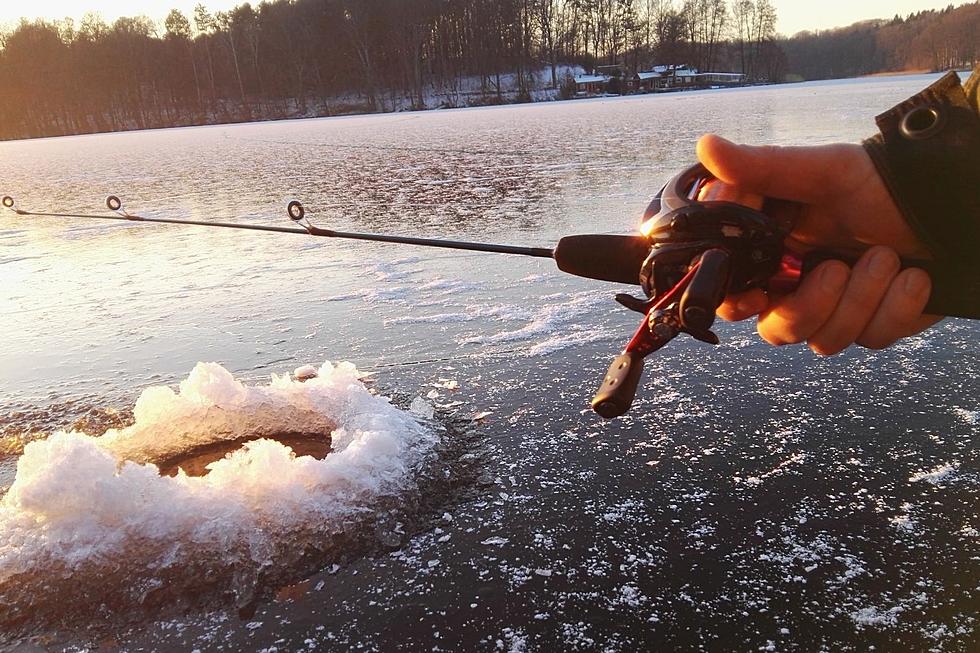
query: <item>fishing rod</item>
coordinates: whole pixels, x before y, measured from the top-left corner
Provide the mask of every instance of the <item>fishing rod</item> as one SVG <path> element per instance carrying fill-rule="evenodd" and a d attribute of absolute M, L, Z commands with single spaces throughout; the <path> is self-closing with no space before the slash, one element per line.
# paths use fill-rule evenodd
<path fill-rule="evenodd" d="M 106 207 L 117 215 L 103 215 L 37 212 L 17 208 L 12 197 L 6 195 L 2 199 L 3 206 L 22 216 L 77 218 L 198 226 L 305 235 L 333 238 L 351 239 L 488 252 L 552 258 L 553 249 L 525 247 L 461 241 L 339 231 L 320 228 L 305 220 L 305 207 L 297 200 L 290 201 L 287 206 L 287 213 L 294 222 L 300 224 L 301 228 L 186 219 L 145 217 L 127 212 L 118 196 L 110 195 L 105 200 Z"/>
<path fill-rule="evenodd" d="M 293 227 L 175 218 L 148 217 L 128 212 L 117 195 L 109 195 L 105 200 L 105 206 L 115 215 L 33 211 L 18 207 L 12 197 L 7 195 L 2 198 L 2 206 L 21 216 L 105 220 L 141 223 L 169 224 L 293 234 L 329 238 L 348 239 L 504 254 L 553 259 L 563 272 L 598 280 L 633 283 L 637 263 L 645 258 L 648 245 L 644 237 L 598 234 L 575 235 L 562 238 L 554 248 L 519 246 L 502 244 L 332 230 L 316 226 L 306 218 L 305 206 L 298 200 L 289 201 L 286 208 L 287 216 L 299 227 Z M 616 259 L 622 259 L 618 265 Z"/>
<path fill-rule="evenodd" d="M 17 207 L 11 195 L 2 197 L 2 206 L 21 216 L 126 221 L 222 228 L 466 250 L 552 259 L 564 273 L 596 280 L 640 286 L 646 297 L 616 294 L 616 302 L 645 316 L 621 354 L 614 359 L 591 403 L 593 410 L 606 419 L 624 415 L 632 405 L 641 377 L 644 359 L 682 333 L 709 344 L 719 345 L 719 338 L 711 331 L 716 311 L 726 296 L 755 288 L 777 293 L 791 292 L 806 274 L 824 260 L 835 259 L 854 264 L 861 252 L 814 251 L 803 254 L 787 249 L 786 240 L 790 229 L 767 213 L 726 201 L 700 201 L 700 192 L 716 178 L 699 163 L 681 172 L 669 181 L 647 206 L 639 235 L 582 234 L 563 237 L 551 248 L 330 230 L 316 226 L 306 216 L 304 205 L 295 199 L 287 203 L 286 212 L 294 227 L 171 218 L 146 217 L 127 212 L 118 196 L 109 195 L 104 202 L 113 215 L 31 211 Z M 933 277 L 933 292 L 925 311 L 935 314 L 957 314 L 946 310 L 950 295 L 965 283 L 958 269 L 928 261 L 904 259 L 903 266 L 924 268 Z M 980 286 L 980 280 L 966 281 Z"/>

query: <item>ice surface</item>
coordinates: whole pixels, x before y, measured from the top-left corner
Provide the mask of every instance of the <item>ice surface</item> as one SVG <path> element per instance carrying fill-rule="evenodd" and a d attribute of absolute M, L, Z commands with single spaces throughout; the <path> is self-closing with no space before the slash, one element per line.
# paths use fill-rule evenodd
<path fill-rule="evenodd" d="M 908 650 L 973 650 L 976 639 L 977 472 L 976 325 L 953 319 L 885 351 L 816 359 L 804 348 L 768 349 L 749 324 L 719 325 L 722 348 L 680 339 L 647 361 L 645 387 L 628 419 L 599 424 L 585 404 L 613 349 L 636 327 L 636 319 L 610 302 L 617 287 L 559 274 L 551 261 L 301 238 L 252 237 L 244 232 L 133 226 L 82 232 L 60 222 L 25 223 L 8 215 L 0 257 L 41 256 L 5 264 L 3 395 L 45 407 L 49 392 L 66 399 L 129 394 L 134 374 L 186 374 L 203 350 L 241 370 L 297 359 L 300 351 L 345 352 L 423 398 L 439 375 L 458 379 L 456 399 L 467 400 L 459 416 L 494 410 L 483 428 L 489 453 L 473 461 L 486 483 L 502 478 L 510 500 L 487 489 L 485 500 L 449 502 L 444 535 L 411 539 L 405 560 L 385 556 L 350 567 L 328 558 L 320 592 L 263 609 L 261 628 L 243 633 L 250 618 L 202 627 L 184 618 L 117 641 L 123 650 L 307 649 L 328 650 L 420 648 L 450 650 L 492 649 L 506 627 L 527 632 L 529 650 L 642 650 L 657 641 L 664 650 L 718 647 L 719 632 L 734 650 L 756 650 L 774 640 L 777 650 L 867 650 L 872 643 L 900 642 Z M 777 87 L 445 112 L 149 132 L 1 144 L 7 186 L 32 203 L 86 212 L 110 180 L 143 208 L 174 216 L 225 217 L 279 225 L 282 194 L 302 196 L 322 227 L 547 246 L 568 233 L 621 233 L 669 176 L 691 162 L 696 135 L 712 129 L 746 142 L 787 144 L 855 140 L 867 134 L 868 118 L 926 85 L 921 79 Z M 248 558 L 210 546 L 176 552 L 189 564 L 144 577 L 182 586 L 162 589 L 167 599 L 207 587 L 205 577 L 217 573 L 216 587 L 228 587 L 230 561 Z M 584 297 L 595 290 L 596 303 L 545 324 L 540 309 Z M 908 478 L 943 464 L 960 465 L 942 487 Z M 894 624 L 857 629 L 852 612 L 873 619 L 906 605 Z M 545 351 L 593 332 L 610 334 L 610 341 L 584 342 L 545 360 Z M 110 609 L 121 603 L 92 581 L 77 610 L 107 598 Z M 450 357 L 459 370 L 443 373 L 441 363 L 387 368 L 391 362 Z M 112 588 L 138 585 L 106 562 L 104 584 Z M 280 540 L 273 568 L 288 566 L 297 549 Z M 628 609 L 620 589 L 640 588 L 650 601 Z M 461 345 L 466 338 L 513 333 L 536 322 L 541 326 L 492 342 Z M 335 537 L 307 531 L 296 539 L 352 547 Z M 68 602 L 81 595 L 60 581 L 50 587 Z M 447 288 L 446 278 L 480 283 L 480 289 Z M 923 609 L 906 597 L 927 590 L 931 605 Z M 900 514 L 916 521 L 907 533 L 890 520 Z M 246 588 L 258 564 L 246 564 L 239 577 Z M 510 540 L 507 545 L 480 545 L 494 535 Z M 475 147 L 498 154 L 446 154 Z M 420 259 L 378 264 L 403 253 Z M 425 185 L 427 180 L 455 180 L 455 185 Z M 350 198 L 352 210 L 328 208 Z M 133 557 L 157 559 L 133 546 Z M 783 467 L 798 452 L 807 459 Z"/>
<path fill-rule="evenodd" d="M 122 611 L 146 605 L 191 603 L 206 589 L 235 594 L 240 604 L 247 603 L 259 580 L 315 551 L 338 546 L 367 514 L 411 489 L 417 474 L 431 456 L 437 437 L 408 413 L 369 393 L 352 364 L 324 365 L 305 383 L 274 375 L 268 386 L 246 386 L 217 364 L 200 362 L 175 393 L 167 387 L 148 387 L 136 402 L 134 425 L 96 437 L 77 432 L 59 432 L 25 447 L 13 485 L 0 503 L 0 625 L 27 619 L 55 620 L 74 594 L 97 607 L 100 601 Z M 162 476 L 154 462 L 204 444 L 253 436 L 257 439 L 212 465 L 206 477 Z M 280 432 L 332 438 L 332 452 L 322 460 L 295 456 L 287 446 L 267 438 Z"/>

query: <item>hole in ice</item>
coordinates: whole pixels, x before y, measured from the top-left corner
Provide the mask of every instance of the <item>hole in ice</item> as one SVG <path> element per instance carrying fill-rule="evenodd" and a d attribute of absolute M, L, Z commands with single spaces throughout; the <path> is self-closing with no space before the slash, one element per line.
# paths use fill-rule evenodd
<path fill-rule="evenodd" d="M 209 465 L 229 456 L 255 440 L 251 438 L 240 438 L 200 446 L 157 463 L 161 475 L 175 476 L 181 471 L 190 476 L 198 477 L 206 475 L 210 470 Z M 296 457 L 308 456 L 317 459 L 323 459 L 331 452 L 329 438 L 319 438 L 300 433 L 301 434 L 278 434 L 271 439 L 291 449 Z"/>
<path fill-rule="evenodd" d="M 176 392 L 164 386 L 144 389 L 133 410 L 134 423 L 93 436 L 77 431 L 60 431 L 24 446 L 12 485 L 0 501 L 0 633 L 0 640 L 55 628 L 100 628 L 230 604 L 247 613 L 256 602 L 328 565 L 401 545 L 410 533 L 422 527 L 434 505 L 446 500 L 444 484 L 459 483 L 458 469 L 449 474 L 443 426 L 420 418 L 369 392 L 350 363 L 297 370 L 295 377 L 274 375 L 268 385 L 248 386 L 219 365 L 199 363 Z"/>

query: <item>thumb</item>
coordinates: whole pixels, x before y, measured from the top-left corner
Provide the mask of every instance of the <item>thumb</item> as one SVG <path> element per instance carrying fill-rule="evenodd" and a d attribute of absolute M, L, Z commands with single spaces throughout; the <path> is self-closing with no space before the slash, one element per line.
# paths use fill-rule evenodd
<path fill-rule="evenodd" d="M 834 192 L 834 186 L 840 178 L 842 164 L 846 164 L 850 157 L 842 158 L 846 153 L 837 146 L 791 147 L 740 145 L 713 134 L 707 134 L 699 139 L 696 150 L 698 158 L 718 179 L 743 191 L 769 197 L 807 203 L 815 203 L 827 197 L 828 193 Z"/>

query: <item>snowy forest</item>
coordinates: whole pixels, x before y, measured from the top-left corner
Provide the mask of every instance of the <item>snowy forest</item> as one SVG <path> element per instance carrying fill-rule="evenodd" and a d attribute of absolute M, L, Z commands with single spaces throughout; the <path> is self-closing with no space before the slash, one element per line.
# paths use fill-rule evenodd
<path fill-rule="evenodd" d="M 787 39 L 776 34 L 776 12 L 769 0 L 277 0 L 215 13 L 200 4 L 189 17 L 174 9 L 160 25 L 145 17 L 121 18 L 110 25 L 92 13 L 80 21 L 25 21 L 0 33 L 0 138 L 6 139 L 305 116 L 529 101 L 556 98 L 575 72 L 613 64 L 633 73 L 657 64 L 684 64 L 702 70 L 744 72 L 748 80 L 773 82 L 861 75 L 883 71 L 932 70 L 968 65 L 977 60 L 980 2 L 820 32 L 804 32 Z"/>

